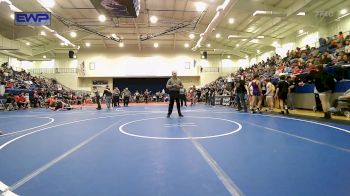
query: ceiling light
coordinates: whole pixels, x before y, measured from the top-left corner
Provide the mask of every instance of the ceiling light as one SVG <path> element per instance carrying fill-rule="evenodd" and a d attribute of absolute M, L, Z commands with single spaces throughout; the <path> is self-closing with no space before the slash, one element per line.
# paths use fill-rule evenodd
<path fill-rule="evenodd" d="M 202 12 L 206 9 L 207 5 L 206 3 L 200 2 L 195 2 L 195 6 L 197 11 L 200 12 Z"/>
<path fill-rule="evenodd" d="M 12 13 L 10 16 L 11 19 L 14 19 L 15 17 L 16 16 Z"/>
<path fill-rule="evenodd" d="M 226 57 L 229 59 L 232 57 L 229 55 Z"/>
<path fill-rule="evenodd" d="M 300 35 L 301 34 L 304 33 L 304 30 L 302 29 L 298 31 Z"/>
<path fill-rule="evenodd" d="M 257 50 L 258 55 L 260 52 L 260 50 Z"/>
<path fill-rule="evenodd" d="M 40 35 L 45 36 L 46 36 L 46 32 L 45 31 L 42 31 L 41 30 Z"/>
<path fill-rule="evenodd" d="M 157 48 L 159 47 L 159 44 L 158 43 L 154 43 L 154 47 Z"/>
<path fill-rule="evenodd" d="M 54 7 L 55 3 L 55 1 L 53 0 L 38 0 L 39 3 L 43 6 L 47 8 L 51 8 Z"/>
<path fill-rule="evenodd" d="M 347 13 L 347 9 L 342 9 L 340 12 L 341 15 L 343 15 Z"/>
<path fill-rule="evenodd" d="M 216 35 L 216 38 L 220 38 L 221 36 L 218 32 Z"/>
<path fill-rule="evenodd" d="M 200 57 L 203 59 L 205 59 L 205 56 L 203 55 Z"/>
<path fill-rule="evenodd" d="M 258 10 L 254 12 L 253 15 L 254 16 L 261 14 L 267 14 L 273 11 L 264 11 Z"/>
<path fill-rule="evenodd" d="M 239 47 L 241 45 L 237 44 L 236 43 L 236 47 Z"/>
<path fill-rule="evenodd" d="M 280 44 L 276 41 L 272 43 L 272 46 L 276 47 L 274 48 L 280 47 Z"/>
<path fill-rule="evenodd" d="M 195 36 L 192 32 L 189 36 L 190 39 L 194 39 L 195 37 Z"/>
<path fill-rule="evenodd" d="M 247 55 L 244 57 L 249 58 L 249 56 Z"/>
<path fill-rule="evenodd" d="M 248 39 L 242 39 L 242 41 L 246 41 Z"/>
<path fill-rule="evenodd" d="M 119 47 L 122 47 L 120 48 L 124 47 L 124 43 L 122 41 L 120 44 L 119 42 Z"/>
<path fill-rule="evenodd" d="M 209 43 L 206 45 L 209 49 L 211 46 L 211 44 Z"/>
<path fill-rule="evenodd" d="M 296 15 L 299 16 L 305 16 L 307 14 L 304 12 L 300 12 Z"/>
<path fill-rule="evenodd" d="M 63 42 L 61 42 L 60 45 L 63 46 L 66 44 Z"/>
<path fill-rule="evenodd" d="M 92 44 L 88 42 L 86 43 L 85 44 L 86 47 L 90 47 L 91 45 Z"/>
<path fill-rule="evenodd" d="M 105 22 L 106 20 L 106 16 L 104 15 L 100 15 L 98 18 L 100 22 Z"/>
<path fill-rule="evenodd" d="M 184 46 L 185 48 L 189 48 L 189 44 L 187 43 L 185 43 Z"/>
<path fill-rule="evenodd" d="M 25 44 L 28 46 L 32 45 L 28 42 Z"/>
<path fill-rule="evenodd" d="M 229 24 L 233 24 L 235 22 L 234 18 L 229 18 Z"/>
<path fill-rule="evenodd" d="M 78 57 L 75 55 L 73 55 L 73 58 L 76 59 Z"/>
<path fill-rule="evenodd" d="M 71 33 L 70 31 L 70 36 L 74 38 L 77 36 L 77 33 L 73 31 Z"/>
<path fill-rule="evenodd" d="M 114 33 L 110 35 L 114 38 L 117 38 L 117 35 Z"/>
<path fill-rule="evenodd" d="M 259 36 L 256 38 L 261 39 L 265 38 L 263 37 L 265 36 Z"/>
<path fill-rule="evenodd" d="M 45 54 L 43 57 L 45 60 L 47 58 Z"/>
<path fill-rule="evenodd" d="M 150 22 L 154 24 L 155 23 L 157 23 L 158 19 L 156 16 L 151 16 L 150 18 Z"/>

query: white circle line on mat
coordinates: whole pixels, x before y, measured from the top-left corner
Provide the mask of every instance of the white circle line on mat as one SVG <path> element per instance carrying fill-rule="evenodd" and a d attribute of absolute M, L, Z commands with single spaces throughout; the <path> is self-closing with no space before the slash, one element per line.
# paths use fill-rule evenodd
<path fill-rule="evenodd" d="M 54 122 L 56 120 L 50 117 L 43 117 L 27 116 L 14 116 L 12 117 L 5 117 L 8 118 L 16 118 L 20 117 L 23 118 L 21 117 L 34 118 L 38 118 L 49 119 L 50 121 L 46 123 L 33 127 L 17 131 L 11 132 L 1 135 L 0 136 L 1 137 L 12 135 L 20 133 L 31 130 L 39 128 L 50 124 Z"/>
<path fill-rule="evenodd" d="M 192 118 L 209 119 L 220 120 L 225 121 L 238 125 L 238 128 L 234 130 L 227 133 L 220 134 L 216 135 L 205 136 L 197 137 L 163 137 L 147 136 L 134 134 L 126 132 L 123 128 L 128 125 L 137 122 L 151 120 L 158 119 L 162 119 L 166 117 L 162 117 L 148 118 L 136 120 L 125 123 L 119 127 L 119 131 L 124 134 L 129 136 L 147 139 L 166 140 L 186 140 L 201 139 L 205 139 L 216 138 L 230 135 L 238 132 L 242 129 L 242 125 L 241 124 L 231 120 L 221 118 L 207 117 L 200 117 L 190 116 L 186 116 L 186 118 Z"/>

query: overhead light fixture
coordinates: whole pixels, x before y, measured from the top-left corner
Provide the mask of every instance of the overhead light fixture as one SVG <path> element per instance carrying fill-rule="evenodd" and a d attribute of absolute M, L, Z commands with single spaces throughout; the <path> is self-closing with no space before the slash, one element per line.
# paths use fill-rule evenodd
<path fill-rule="evenodd" d="M 71 31 L 73 32 L 70 32 L 70 36 L 74 38 L 78 35 L 77 34 L 75 31 Z"/>
<path fill-rule="evenodd" d="M 280 47 L 280 44 L 276 41 L 272 43 L 272 47 L 273 46 L 276 48 Z"/>
<path fill-rule="evenodd" d="M 220 32 L 219 34 L 218 32 L 216 35 L 216 38 L 220 38 L 221 36 Z"/>
<path fill-rule="evenodd" d="M 260 50 L 257 50 L 257 53 L 260 54 Z"/>
<path fill-rule="evenodd" d="M 308 32 L 304 32 L 302 33 L 301 33 L 295 37 L 300 37 L 308 34 Z"/>
<path fill-rule="evenodd" d="M 341 15 L 343 15 L 347 13 L 347 9 L 342 9 L 340 12 Z"/>
<path fill-rule="evenodd" d="M 246 41 L 248 39 L 242 39 L 242 41 Z"/>
<path fill-rule="evenodd" d="M 159 46 L 159 45 L 156 41 L 156 44 L 155 42 L 153 46 L 156 48 L 160 47 Z"/>
<path fill-rule="evenodd" d="M 119 47 L 122 47 L 120 48 L 124 47 L 124 43 L 122 42 L 120 42 L 119 45 Z"/>
<path fill-rule="evenodd" d="M 305 16 L 307 14 L 304 12 L 300 12 L 296 15 L 299 16 Z"/>
<path fill-rule="evenodd" d="M 249 36 L 235 35 L 230 35 L 229 34 L 228 39 L 244 39 L 251 38 Z"/>
<path fill-rule="evenodd" d="M 203 55 L 200 57 L 203 59 L 205 59 L 205 56 Z"/>
<path fill-rule="evenodd" d="M 55 1 L 53 0 L 38 0 L 38 1 L 43 7 L 48 8 L 53 8 L 55 4 Z"/>
<path fill-rule="evenodd" d="M 43 57 L 45 60 L 47 58 L 45 54 Z"/>
<path fill-rule="evenodd" d="M 209 49 L 211 46 L 211 44 L 209 43 L 206 45 Z"/>
<path fill-rule="evenodd" d="M 155 16 L 151 16 L 150 18 L 150 22 L 153 23 L 153 24 L 158 22 L 158 18 Z"/>
<path fill-rule="evenodd" d="M 76 59 L 78 57 L 75 55 L 73 55 L 73 58 Z"/>
<path fill-rule="evenodd" d="M 229 55 L 226 57 L 229 59 L 232 57 Z"/>
<path fill-rule="evenodd" d="M 90 47 L 91 45 L 91 43 L 87 42 L 85 44 L 86 47 Z"/>
<path fill-rule="evenodd" d="M 185 48 L 189 48 L 189 44 L 187 43 L 185 43 L 184 46 Z"/>
<path fill-rule="evenodd" d="M 303 31 L 305 30 L 301 29 L 298 31 L 300 35 L 301 34 L 305 32 Z"/>
<path fill-rule="evenodd" d="M 15 15 L 12 13 L 10 16 L 11 19 L 15 19 Z"/>
<path fill-rule="evenodd" d="M 234 18 L 229 18 L 229 24 L 233 24 L 235 22 Z"/>
<path fill-rule="evenodd" d="M 247 55 L 244 57 L 249 58 L 249 56 Z"/>
<path fill-rule="evenodd" d="M 41 30 L 40 35 L 45 36 L 46 36 L 46 32 L 45 31 L 42 31 Z"/>
<path fill-rule="evenodd" d="M 195 6 L 197 11 L 200 12 L 202 12 L 206 9 L 207 5 L 206 3 L 202 2 L 195 2 Z"/>
<path fill-rule="evenodd" d="M 260 39 L 264 39 L 264 36 L 259 36 L 256 38 Z"/>
<path fill-rule="evenodd" d="M 236 43 L 236 47 L 239 47 L 241 45 L 237 44 Z"/>
<path fill-rule="evenodd" d="M 25 44 L 28 46 L 32 45 L 28 42 Z"/>
<path fill-rule="evenodd" d="M 189 36 L 190 39 L 194 39 L 195 37 L 195 36 L 192 32 Z"/>
<path fill-rule="evenodd" d="M 254 12 L 253 15 L 254 16 L 261 14 L 265 14 L 272 13 L 272 11 L 264 11 L 258 10 Z"/>
<path fill-rule="evenodd" d="M 63 42 L 61 42 L 60 45 L 63 46 L 66 44 Z"/>
<path fill-rule="evenodd" d="M 105 22 L 106 20 L 106 16 L 104 15 L 100 15 L 98 18 L 100 22 Z"/>

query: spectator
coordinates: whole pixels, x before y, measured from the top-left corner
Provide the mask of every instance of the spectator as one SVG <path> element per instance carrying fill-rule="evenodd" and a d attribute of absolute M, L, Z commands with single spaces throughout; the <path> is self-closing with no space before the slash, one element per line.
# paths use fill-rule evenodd
<path fill-rule="evenodd" d="M 21 108 L 25 109 L 27 106 L 26 99 L 23 92 L 21 93 L 19 94 L 21 95 L 16 96 L 15 99 L 17 104 L 19 108 Z"/>
<path fill-rule="evenodd" d="M 275 97 L 279 99 L 279 103 L 281 111 L 281 114 L 289 114 L 287 103 L 288 92 L 289 90 L 289 85 L 285 80 L 285 75 L 281 75 L 283 76 L 280 76 L 280 81 L 277 86 L 276 93 Z"/>
<path fill-rule="evenodd" d="M 322 65 L 319 65 L 318 68 L 319 71 L 318 72 L 315 76 L 315 86 L 316 88 L 319 93 L 319 97 L 321 101 L 322 107 L 324 113 L 324 117 L 329 119 L 330 117 L 331 119 L 331 113 L 329 112 L 330 104 L 330 98 L 335 89 L 335 80 L 333 76 L 325 71 Z"/>
<path fill-rule="evenodd" d="M 238 76 L 238 81 L 234 84 L 236 84 L 235 86 L 236 100 L 238 108 L 238 111 L 241 111 L 243 105 L 244 112 L 247 112 L 247 105 L 245 101 L 246 93 L 247 95 L 247 90 L 248 88 L 244 79 L 244 76 Z"/>
<path fill-rule="evenodd" d="M 295 80 L 293 80 L 291 76 L 287 76 L 287 83 L 289 84 L 288 93 L 288 99 L 287 97 L 288 104 L 288 108 L 292 110 L 296 109 L 295 108 L 295 90 L 296 84 Z"/>
<path fill-rule="evenodd" d="M 267 78 L 266 81 L 267 85 L 266 83 L 266 88 L 267 90 L 265 94 L 266 98 L 267 105 L 268 107 L 268 111 L 273 111 L 274 103 L 275 90 L 275 86 L 271 83 L 271 79 L 269 78 Z"/>

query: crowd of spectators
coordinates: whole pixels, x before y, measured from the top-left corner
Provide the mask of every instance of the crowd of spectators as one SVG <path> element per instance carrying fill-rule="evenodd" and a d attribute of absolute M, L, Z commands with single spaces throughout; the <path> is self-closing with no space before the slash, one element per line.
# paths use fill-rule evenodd
<path fill-rule="evenodd" d="M 63 88 L 62 85 L 58 84 L 56 80 L 52 79 L 48 79 L 43 77 L 32 76 L 30 73 L 23 70 L 18 71 L 13 69 L 8 63 L 3 63 L 0 68 L 0 100 L 2 105 L 1 109 L 8 110 L 12 110 L 25 109 L 33 107 L 47 107 L 51 106 L 55 107 L 56 101 L 52 100 L 63 99 L 66 103 L 81 101 L 81 97 L 77 96 L 73 91 Z"/>
<path fill-rule="evenodd" d="M 263 95 L 266 91 L 266 85 L 270 80 L 276 89 L 282 75 L 291 78 L 289 82 L 302 87 L 305 83 L 315 83 L 315 76 L 320 69 L 322 69 L 333 76 L 336 81 L 346 80 L 350 79 L 350 35 L 345 36 L 341 31 L 339 34 L 332 37 L 322 38 L 319 39 L 319 48 L 307 46 L 303 49 L 297 48 L 294 50 L 288 51 L 284 58 L 277 54 L 265 60 L 244 69 L 240 68 L 236 73 L 233 73 L 226 77 L 221 77 L 207 85 L 202 90 L 202 96 L 207 100 L 216 95 L 233 95 L 235 91 L 235 82 L 236 84 L 243 78 L 249 88 L 251 83 L 256 75 L 260 78 Z M 248 89 L 247 95 L 252 90 L 253 89 Z M 291 90 L 295 90 L 294 86 Z"/>

